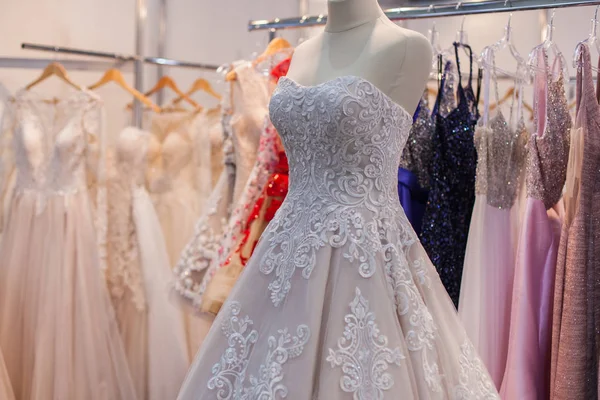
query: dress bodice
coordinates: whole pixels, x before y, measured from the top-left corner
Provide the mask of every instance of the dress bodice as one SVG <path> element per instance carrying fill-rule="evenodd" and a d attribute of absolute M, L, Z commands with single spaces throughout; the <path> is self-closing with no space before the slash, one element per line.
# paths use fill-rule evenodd
<path fill-rule="evenodd" d="M 157 115 L 153 118 L 152 125 L 152 133 L 159 139 L 160 145 L 160 166 L 166 185 L 158 185 L 165 189 L 171 188 L 182 185 L 186 187 L 195 185 L 194 167 L 194 148 L 191 136 L 191 123 L 195 115 L 194 113 L 176 113 L 172 114 Z"/>
<path fill-rule="evenodd" d="M 288 198 L 294 199 L 309 197 L 303 201 L 320 203 L 324 206 L 339 204 L 365 207 L 372 211 L 382 206 L 399 205 L 396 179 L 401 153 L 407 139 L 412 120 L 409 114 L 368 81 L 354 76 L 343 76 L 316 86 L 302 86 L 283 76 L 271 100 L 270 114 L 273 124 L 280 134 L 288 157 L 290 170 L 290 183 Z"/>
<path fill-rule="evenodd" d="M 54 193 L 67 193 L 79 190 L 86 185 L 86 163 L 88 151 L 94 152 L 99 149 L 96 135 L 100 122 L 100 100 L 90 92 L 83 90 L 74 93 L 69 97 L 63 100 L 48 101 L 29 91 L 22 91 L 15 97 L 16 109 L 16 117 L 13 137 L 14 141 L 15 160 L 17 171 L 17 190 L 42 190 Z"/>
<path fill-rule="evenodd" d="M 116 146 L 118 163 L 122 173 L 128 178 L 133 186 L 141 186 L 144 184 L 146 163 L 147 161 L 150 134 L 147 132 L 134 127 L 127 127 L 121 133 L 118 138 Z"/>

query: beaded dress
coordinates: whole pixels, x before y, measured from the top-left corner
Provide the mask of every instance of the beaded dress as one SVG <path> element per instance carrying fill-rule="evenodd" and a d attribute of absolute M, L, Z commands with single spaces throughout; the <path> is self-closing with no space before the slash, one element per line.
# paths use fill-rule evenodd
<path fill-rule="evenodd" d="M 478 156 L 476 183 L 476 198 L 470 226 L 462 278 L 459 307 L 459 315 L 468 334 L 496 384 L 500 388 L 505 368 L 508 346 L 515 257 L 518 237 L 519 219 L 519 209 L 517 199 L 525 158 L 527 135 L 522 110 L 522 82 L 518 80 L 515 84 L 516 89 L 507 119 L 500 106 L 496 107 L 495 114 L 490 117 L 490 103 L 487 95 L 484 100 L 484 113 L 474 133 Z M 494 54 L 491 50 L 492 64 L 487 73 L 484 85 L 495 94 L 496 105 L 500 105 Z"/>
<path fill-rule="evenodd" d="M 458 305 L 464 258 L 471 215 L 475 199 L 475 181 L 477 157 L 474 142 L 474 129 L 479 116 L 477 109 L 477 100 L 472 88 L 472 52 L 470 47 L 465 45 L 470 55 L 470 74 L 467 86 L 463 88 L 458 52 L 460 44 L 454 43 L 459 78 L 458 89 L 458 106 L 446 116 L 436 115 L 434 132 L 432 141 L 433 157 L 431 163 L 431 185 L 428 202 L 423 220 L 423 230 L 421 234 L 421 242 L 439 273 L 441 279 L 455 305 Z M 447 73 L 442 79 L 437 101 L 438 105 L 446 94 L 444 89 Z"/>

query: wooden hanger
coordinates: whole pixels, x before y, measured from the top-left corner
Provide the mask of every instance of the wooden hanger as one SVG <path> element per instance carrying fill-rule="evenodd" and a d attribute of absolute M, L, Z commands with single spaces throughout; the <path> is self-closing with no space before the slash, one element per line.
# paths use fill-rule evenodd
<path fill-rule="evenodd" d="M 106 71 L 99 81 L 88 87 L 89 90 L 94 90 L 110 82 L 114 82 L 119 86 L 132 95 L 143 104 L 151 109 L 155 112 L 159 114 L 161 108 L 154 104 L 151 100 L 135 89 L 128 84 L 122 74 L 118 69 L 113 68 Z"/>
<path fill-rule="evenodd" d="M 214 90 L 211 85 L 210 82 L 203 78 L 200 78 L 195 81 L 190 88 L 185 94 L 189 97 L 196 92 L 201 91 L 205 92 L 220 101 L 223 97 Z M 172 104 L 177 104 L 185 99 L 181 96 L 180 96 L 174 100 Z"/>
<path fill-rule="evenodd" d="M 41 75 L 34 81 L 26 86 L 26 90 L 30 90 L 30 89 L 48 78 L 52 76 L 56 76 L 74 88 L 78 90 L 82 90 L 82 87 L 73 82 L 68 76 L 67 72 L 63 65 L 57 62 L 52 62 L 46 66 Z"/>
<path fill-rule="evenodd" d="M 198 103 L 197 103 L 186 94 L 181 91 L 170 76 L 163 76 L 155 85 L 154 87 L 144 94 L 147 97 L 149 97 L 156 93 L 160 90 L 165 88 L 169 88 L 185 101 L 191 105 L 196 109 L 200 107 Z M 127 108 L 131 107 L 130 103 Z"/>
<path fill-rule="evenodd" d="M 264 52 L 260 55 L 253 61 L 253 65 L 256 65 L 268 58 L 283 50 L 288 49 L 292 49 L 293 47 L 288 41 L 280 37 L 277 37 L 270 42 Z M 237 79 L 237 74 L 234 70 L 226 74 L 225 81 L 233 81 Z"/>

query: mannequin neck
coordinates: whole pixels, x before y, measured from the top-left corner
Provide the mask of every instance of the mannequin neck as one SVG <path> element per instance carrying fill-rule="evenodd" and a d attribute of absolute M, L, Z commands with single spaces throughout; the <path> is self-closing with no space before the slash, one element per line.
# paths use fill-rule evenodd
<path fill-rule="evenodd" d="M 327 21 L 325 31 L 333 33 L 346 31 L 378 19 L 384 13 L 376 0 L 327 0 L 328 12 Z"/>

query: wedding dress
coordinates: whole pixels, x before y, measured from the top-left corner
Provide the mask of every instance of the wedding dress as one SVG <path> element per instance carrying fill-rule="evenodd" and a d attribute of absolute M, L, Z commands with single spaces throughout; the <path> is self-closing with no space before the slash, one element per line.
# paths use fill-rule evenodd
<path fill-rule="evenodd" d="M 159 220 L 144 184 L 147 153 L 152 137 L 149 133 L 131 127 L 123 130 L 117 138 L 116 155 L 109 178 L 108 201 L 109 205 L 108 232 L 108 281 L 132 375 L 139 399 L 154 400 L 171 399 L 175 397 L 182 382 L 189 364 L 184 315 L 169 300 L 169 284 L 172 275 L 166 246 Z"/>
<path fill-rule="evenodd" d="M 113 309 L 107 293 L 102 270 L 104 263 L 103 249 L 105 196 L 103 158 L 103 143 L 101 114 L 102 104 L 95 94 L 83 89 L 65 99 L 50 102 L 28 91 L 21 91 L 15 98 L 15 118 L 13 134 L 17 180 L 10 211 L 0 247 L 0 343 L 16 398 L 26 400 L 98 399 L 127 400 L 137 399 Z M 90 176 L 95 183 L 88 188 Z M 90 192 L 96 193 L 94 203 Z"/>
<path fill-rule="evenodd" d="M 148 184 L 153 201 L 160 220 L 169 255 L 170 265 L 174 266 L 182 250 L 194 231 L 194 223 L 200 214 L 200 207 L 197 174 L 197 165 L 198 155 L 195 146 L 195 138 L 192 129 L 194 120 L 198 115 L 194 112 L 175 112 L 153 115 L 151 125 L 151 132 L 160 142 L 158 158 L 158 163 L 153 163 L 149 166 L 155 169 L 153 177 Z"/>
<path fill-rule="evenodd" d="M 398 162 L 412 122 L 411 116 L 368 81 L 355 76 L 342 76 L 315 86 L 303 86 L 285 77 L 281 79 L 270 103 L 270 117 L 284 144 L 290 165 L 290 184 L 286 199 L 265 231 L 248 264 L 217 317 L 183 385 L 178 399 L 272 399 L 281 398 L 313 400 L 365 399 L 499 399 L 494 385 L 461 325 L 452 303 L 400 205 L 397 187 Z"/>
<path fill-rule="evenodd" d="M 264 168 L 270 161 L 276 159 L 276 152 L 272 150 L 273 136 L 265 131 L 268 127 L 267 115 L 268 83 L 251 63 L 242 63 L 236 67 L 237 79 L 232 91 L 232 105 L 224 104 L 223 125 L 226 142 L 224 146 L 225 162 L 226 167 L 207 204 L 204 213 L 196 223 L 195 231 L 185 247 L 175 267 L 176 282 L 174 290 L 196 310 L 207 311 L 206 306 L 202 307 L 202 297 L 213 274 L 220 265 L 220 261 L 226 257 L 243 229 L 244 216 L 249 214 L 251 206 L 261 193 L 262 187 L 268 178 L 269 171 Z M 259 168 L 256 168 L 258 153 L 268 152 L 267 157 L 261 160 Z M 260 150 L 261 138 L 264 142 Z"/>

